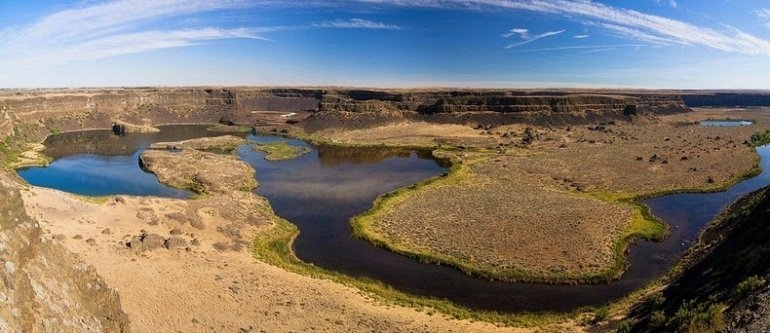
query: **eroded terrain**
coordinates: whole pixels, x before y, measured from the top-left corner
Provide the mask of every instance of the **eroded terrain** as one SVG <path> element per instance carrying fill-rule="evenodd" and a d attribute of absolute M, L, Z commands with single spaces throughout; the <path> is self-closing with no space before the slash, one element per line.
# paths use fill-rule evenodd
<path fill-rule="evenodd" d="M 518 99 L 501 90 L 473 100 L 474 92 L 384 92 L 284 89 L 261 90 L 137 89 L 112 91 L 21 93 L 3 92 L 0 125 L 5 166 L 25 160 L 22 152 L 40 148 L 39 143 L 47 134 L 124 123 L 144 128 L 170 123 L 235 123 L 335 144 L 363 145 L 375 144 L 441 147 L 464 165 L 462 177 L 452 176 L 409 191 L 387 206 L 373 231 L 406 248 L 405 252 L 434 253 L 484 269 L 514 268 L 530 277 L 588 275 L 605 270 L 620 259 L 612 246 L 640 227 L 636 208 L 621 200 L 671 191 L 719 189 L 755 171 L 757 155 L 745 143 L 752 133 L 770 128 L 770 113 L 765 109 L 700 109 L 690 113 L 684 103 L 688 98 L 669 91 L 658 98 L 643 92 L 612 92 L 611 97 L 595 98 L 584 92 L 552 99 L 529 91 Z M 508 331 L 525 330 L 454 319 L 424 309 L 396 306 L 356 289 L 327 280 L 302 276 L 264 263 L 250 253 L 250 241 L 272 227 L 275 218 L 266 200 L 247 191 L 257 184 L 242 180 L 253 175 L 209 180 L 215 171 L 204 171 L 175 186 L 198 189 L 207 194 L 195 200 L 125 197 L 88 200 L 54 190 L 31 188 L 7 180 L 3 188 L 23 188 L 24 208 L 34 220 L 30 230 L 41 230 L 43 241 L 65 248 L 91 267 L 120 297 L 119 305 L 107 309 L 128 315 L 126 321 L 114 316 L 87 325 L 113 331 L 129 326 L 135 331 Z M 249 172 L 217 163 L 222 156 L 181 145 L 182 153 L 155 152 L 162 161 L 165 153 L 194 160 L 196 172 L 208 165 Z M 695 121 L 711 118 L 752 119 L 752 126 L 723 128 L 698 126 Z M 549 329 L 560 331 L 585 330 L 570 320 Z M 47 301 L 53 304 L 79 301 L 83 295 L 74 294 Z M 23 318 L 64 318 L 62 314 L 30 314 Z M 191 170 L 168 168 L 169 174 L 177 178 Z M 29 153 L 29 164 L 38 158 Z M 515 103 L 506 108 L 492 105 Z M 72 310 L 83 315 L 89 309 Z M 213 163 L 200 162 L 204 156 Z"/>

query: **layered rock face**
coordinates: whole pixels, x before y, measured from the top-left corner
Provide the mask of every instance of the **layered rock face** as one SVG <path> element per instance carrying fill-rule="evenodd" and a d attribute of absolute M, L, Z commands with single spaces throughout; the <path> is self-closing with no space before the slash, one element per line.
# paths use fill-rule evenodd
<path fill-rule="evenodd" d="M 0 178 L 0 266 L 2 282 L 0 286 L 0 332 L 128 332 L 128 318 L 121 309 L 119 295 L 105 284 L 92 268 L 82 263 L 54 240 L 46 237 L 37 223 L 26 214 L 20 195 L 12 183 L 4 178 Z"/>
<path fill-rule="evenodd" d="M 135 88 L 125 89 L 21 91 L 0 93 L 0 106 L 7 117 L 16 117 L 28 126 L 25 131 L 39 136 L 52 132 L 89 128 L 105 128 L 116 122 L 132 125 L 144 126 L 171 123 L 205 123 L 220 122 L 258 125 L 263 119 L 254 115 L 265 111 L 282 112 L 307 112 L 313 114 L 303 126 L 310 130 L 333 125 L 332 120 L 349 120 L 369 125 L 401 119 L 416 119 L 429 121 L 458 123 L 485 122 L 496 124 L 523 122 L 546 124 L 587 123 L 626 118 L 641 114 L 663 114 L 688 111 L 684 101 L 679 94 L 618 92 L 606 91 L 517 91 L 495 90 L 370 90 L 234 88 L 229 89 L 179 88 Z"/>
<path fill-rule="evenodd" d="M 38 138 L 52 132 L 89 128 L 104 128 L 115 122 L 129 125 L 144 126 L 173 123 L 208 123 L 217 122 L 256 125 L 296 123 L 309 131 L 332 127 L 349 127 L 374 126 L 395 121 L 416 120 L 443 123 L 499 125 L 515 123 L 527 123 L 539 125 L 562 125 L 595 123 L 685 112 L 691 107 L 712 106 L 722 107 L 743 106 L 770 106 L 770 94 L 758 93 L 604 90 L 470 90 L 342 89 L 318 88 L 129 88 L 121 89 L 19 91 L 0 92 L 0 117 L 18 119 L 27 124 L 24 133 Z M 297 118 L 280 118 L 299 111 L 304 116 Z"/>
<path fill-rule="evenodd" d="M 308 132 L 330 127 L 353 128 L 376 126 L 384 123 L 408 120 L 416 120 L 430 122 L 493 126 L 520 123 L 543 125 L 562 125 L 599 123 L 612 121 L 631 120 L 639 116 L 646 117 L 690 111 L 684 103 L 680 95 L 663 93 L 642 93 L 603 91 L 525 91 L 479 90 L 397 91 L 345 90 L 337 91 L 329 90 L 324 92 L 318 111 L 301 124 Z"/>

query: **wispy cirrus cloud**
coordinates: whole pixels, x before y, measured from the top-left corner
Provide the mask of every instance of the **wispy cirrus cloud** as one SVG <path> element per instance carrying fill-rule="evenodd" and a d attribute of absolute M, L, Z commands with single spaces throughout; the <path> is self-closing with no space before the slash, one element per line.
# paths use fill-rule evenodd
<path fill-rule="evenodd" d="M 189 27 L 167 30 L 159 30 L 152 24 L 192 14 L 220 10 L 244 8 L 254 6 L 254 2 L 245 0 L 158 0 L 152 1 L 130 0 L 118 0 L 98 3 L 93 5 L 63 10 L 41 18 L 32 24 L 4 29 L 0 35 L 0 57 L 8 61 L 63 63 L 71 61 L 90 60 L 162 49 L 189 46 L 212 40 L 237 38 L 266 39 L 262 34 L 273 29 L 240 27 L 227 29 L 210 27 Z"/>
<path fill-rule="evenodd" d="M 481 7 L 531 11 L 558 15 L 581 22 L 595 22 L 619 36 L 647 42 L 653 40 L 672 45 L 702 46 L 727 52 L 770 56 L 770 41 L 751 35 L 733 27 L 715 23 L 716 28 L 701 26 L 673 19 L 608 5 L 589 0 L 467 0 L 462 1 L 446 0 L 359 0 L 360 2 L 409 6 L 449 8 L 470 8 Z M 674 7 L 676 2 L 669 2 Z"/>
<path fill-rule="evenodd" d="M 506 33 L 501 36 L 507 38 L 517 35 L 522 41 L 508 45 L 504 48 L 508 49 L 528 44 L 537 40 L 548 37 L 557 35 L 562 33 L 566 31 L 566 30 L 551 31 L 535 35 L 530 35 L 528 29 L 519 28 L 515 28 Z"/>
<path fill-rule="evenodd" d="M 608 23 L 586 22 L 584 23 L 587 24 L 601 27 L 613 32 L 619 36 L 625 37 L 654 44 L 665 45 L 669 45 L 673 44 L 670 40 L 647 32 L 643 30 L 631 27 Z"/>
<path fill-rule="evenodd" d="M 514 50 L 508 51 L 514 53 L 528 53 L 543 52 L 558 51 L 579 50 L 583 50 L 582 53 L 589 53 L 593 50 L 597 50 L 600 49 L 604 50 L 608 49 L 629 48 L 637 48 L 644 47 L 644 44 L 609 44 L 607 45 L 590 45 L 568 46 L 551 47 L 547 48 L 523 49 Z"/>
<path fill-rule="evenodd" d="M 770 9 L 759 9 L 755 11 L 754 12 L 754 13 L 761 21 L 766 27 L 770 28 Z"/>
<path fill-rule="evenodd" d="M 209 40 L 214 40 L 240 38 L 257 39 L 266 39 L 259 35 L 260 31 L 256 29 L 239 28 L 235 29 L 202 28 L 204 29 L 191 29 L 168 31 L 147 31 L 114 35 L 85 41 L 77 43 L 53 53 L 39 56 L 35 61 L 44 61 L 48 63 L 65 63 L 71 61 L 93 60 L 122 55 L 139 53 L 162 49 L 182 47 L 196 45 Z"/>
<path fill-rule="evenodd" d="M 393 24 L 389 24 L 358 18 L 352 18 L 348 20 L 341 20 L 341 19 L 330 21 L 326 21 L 313 24 L 314 27 L 331 28 L 361 29 L 374 29 L 395 30 L 399 30 L 403 28 Z"/>
<path fill-rule="evenodd" d="M 678 8 L 678 3 L 674 0 L 669 0 L 669 5 L 673 8 Z"/>
<path fill-rule="evenodd" d="M 582 34 L 578 35 L 574 35 L 573 38 L 576 39 L 584 39 L 590 37 L 590 35 L 586 34 Z"/>

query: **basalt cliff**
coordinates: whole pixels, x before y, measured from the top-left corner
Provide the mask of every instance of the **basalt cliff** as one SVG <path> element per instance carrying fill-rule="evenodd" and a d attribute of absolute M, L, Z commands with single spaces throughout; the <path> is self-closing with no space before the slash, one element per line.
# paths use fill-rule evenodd
<path fill-rule="evenodd" d="M 450 89 L 384 90 L 312 88 L 127 88 L 121 89 L 42 90 L 0 91 L 0 110 L 5 120 L 16 119 L 27 126 L 19 134 L 40 137 L 53 132 L 90 128 L 103 128 L 113 123 L 123 123 L 139 127 L 173 123 L 207 123 L 218 122 L 262 126 L 297 124 L 309 132 L 330 127 L 355 128 L 374 126 L 397 121 L 415 120 L 442 123 L 497 125 L 520 123 L 555 126 L 641 119 L 666 114 L 688 112 L 690 107 L 717 106 L 721 107 L 770 105 L 770 94 L 759 92 L 735 93 L 719 92 L 645 91 L 617 90 L 488 90 Z M 13 127 L 0 128 L 4 135 L 17 133 Z"/>

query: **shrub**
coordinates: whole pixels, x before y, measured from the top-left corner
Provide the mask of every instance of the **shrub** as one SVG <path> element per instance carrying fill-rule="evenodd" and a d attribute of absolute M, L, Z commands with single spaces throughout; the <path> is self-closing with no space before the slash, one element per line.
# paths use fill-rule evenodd
<path fill-rule="evenodd" d="M 668 322 L 677 332 L 695 332 L 706 333 L 722 331 L 725 327 L 724 316 L 722 312 L 724 305 L 718 303 L 709 305 L 703 302 L 698 302 L 694 300 L 683 303 L 672 318 Z"/>
<path fill-rule="evenodd" d="M 737 286 L 737 291 L 736 289 L 738 295 L 744 296 L 764 286 L 766 282 L 765 278 L 755 275 L 754 275 L 747 278 L 741 282 Z"/>
<path fill-rule="evenodd" d="M 750 145 L 754 147 L 760 146 L 763 145 L 770 143 L 770 130 L 767 130 L 763 132 L 755 132 L 751 137 L 749 141 Z"/>
<path fill-rule="evenodd" d="M 662 311 L 655 311 L 651 313 L 649 322 L 649 326 L 653 328 L 660 328 L 664 326 L 666 322 L 666 317 L 664 312 Z"/>
<path fill-rule="evenodd" d="M 635 324 L 634 320 L 630 319 L 625 319 L 617 324 L 615 331 L 617 333 L 627 333 L 631 332 Z"/>

